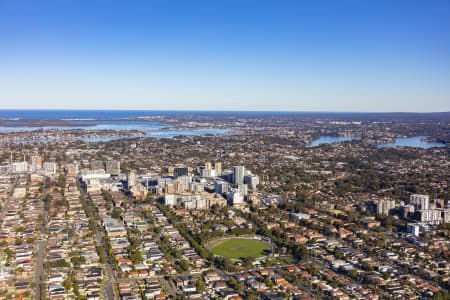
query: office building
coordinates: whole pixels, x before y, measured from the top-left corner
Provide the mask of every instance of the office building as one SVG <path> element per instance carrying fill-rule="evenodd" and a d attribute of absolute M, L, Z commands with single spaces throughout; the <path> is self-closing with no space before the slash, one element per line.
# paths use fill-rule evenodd
<path fill-rule="evenodd" d="M 244 183 L 246 184 L 254 190 L 256 190 L 257 186 L 260 182 L 260 179 L 258 175 L 249 174 L 244 176 Z"/>
<path fill-rule="evenodd" d="M 46 174 L 56 174 L 57 170 L 57 163 L 55 162 L 44 162 L 43 164 L 43 168 Z"/>
<path fill-rule="evenodd" d="M 35 155 L 31 157 L 31 163 L 33 171 L 39 170 L 42 169 L 43 160 L 41 156 L 37 155 Z"/>
<path fill-rule="evenodd" d="M 221 181 L 216 183 L 215 190 L 216 193 L 223 194 L 228 193 L 229 189 L 229 183 L 227 182 Z"/>
<path fill-rule="evenodd" d="M 213 169 L 206 169 L 206 168 L 201 170 L 201 176 L 207 178 L 215 177 L 216 175 L 215 170 Z"/>
<path fill-rule="evenodd" d="M 120 168 L 120 161 L 114 160 L 109 160 L 105 162 L 105 166 L 106 172 L 107 173 L 111 174 L 116 175 L 120 174 L 121 169 Z"/>
<path fill-rule="evenodd" d="M 245 167 L 243 166 L 234 166 L 232 170 L 232 181 L 233 185 L 237 187 L 239 184 L 243 184 L 244 182 Z"/>
<path fill-rule="evenodd" d="M 104 165 L 103 161 L 97 160 L 91 160 L 90 163 L 90 169 L 93 170 L 99 170 L 104 169 Z"/>
<path fill-rule="evenodd" d="M 24 161 L 22 162 L 15 162 L 11 164 L 11 168 L 10 168 L 12 173 L 26 173 L 28 170 L 28 163 Z"/>
<path fill-rule="evenodd" d="M 234 207 L 239 207 L 243 205 L 244 203 L 244 198 L 240 190 L 238 189 L 233 189 L 228 195 L 227 199 L 230 205 Z"/>
<path fill-rule="evenodd" d="M 175 169 L 174 167 L 173 174 L 175 177 L 184 176 L 188 175 L 188 168 L 186 167 L 176 167 Z"/>
<path fill-rule="evenodd" d="M 173 166 L 169 166 L 168 169 L 168 176 L 174 176 L 174 167 Z"/>

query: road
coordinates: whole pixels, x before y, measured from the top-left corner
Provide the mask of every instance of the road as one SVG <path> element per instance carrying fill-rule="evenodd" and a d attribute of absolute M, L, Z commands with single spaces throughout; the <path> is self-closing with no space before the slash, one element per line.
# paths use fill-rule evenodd
<path fill-rule="evenodd" d="M 45 297 L 42 297 L 44 292 L 41 288 L 45 288 L 45 282 L 43 281 L 45 272 L 44 265 L 45 258 L 46 254 L 47 242 L 46 235 L 47 213 L 45 203 L 44 201 L 41 201 L 41 215 L 42 217 L 40 231 L 40 240 L 37 240 L 36 245 L 37 243 L 37 248 L 35 260 L 35 273 L 34 277 L 36 285 L 35 290 L 35 295 L 34 299 L 36 300 L 45 299 Z M 42 199 L 43 199 L 47 193 L 47 191 L 44 186 L 44 191 Z"/>
<path fill-rule="evenodd" d="M 89 219 L 93 221 L 94 225 L 94 237 L 98 246 L 104 251 L 105 247 L 103 243 L 104 239 L 104 231 L 99 225 L 96 220 L 97 212 L 93 204 L 86 193 L 80 187 L 80 190 L 85 200 L 86 214 Z M 116 280 L 115 272 L 111 265 L 108 261 L 108 257 L 104 264 L 104 268 L 106 275 L 106 279 L 104 283 L 104 292 L 106 299 L 110 300 L 119 299 L 118 295 L 116 295 L 116 290 L 114 287 Z M 106 258 L 109 253 L 105 253 Z"/>
<path fill-rule="evenodd" d="M 44 270 L 44 263 L 46 251 L 47 243 L 48 242 L 44 239 L 37 242 L 37 249 L 38 247 L 35 263 L 35 281 L 36 285 L 35 290 L 35 299 L 38 300 L 42 299 L 42 293 L 45 292 L 40 289 L 45 286 L 43 279 L 45 271 Z"/>
<path fill-rule="evenodd" d="M 163 277 L 161 277 L 160 280 L 162 287 L 167 291 L 169 295 L 175 295 L 177 294 L 177 290 L 176 288 L 170 279 L 168 280 L 167 280 Z"/>
<path fill-rule="evenodd" d="M 114 271 L 107 259 L 106 260 L 104 264 L 106 276 L 106 280 L 104 284 L 105 293 L 106 299 L 112 300 L 117 299 L 115 293 L 114 284 L 115 280 Z M 102 235 L 100 234 L 98 229 L 96 227 L 95 234 L 95 239 L 98 245 L 104 249 Z"/>

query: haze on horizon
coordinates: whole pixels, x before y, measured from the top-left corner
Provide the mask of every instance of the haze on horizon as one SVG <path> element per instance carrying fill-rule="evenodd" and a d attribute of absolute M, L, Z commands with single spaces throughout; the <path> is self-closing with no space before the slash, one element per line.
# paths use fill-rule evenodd
<path fill-rule="evenodd" d="M 111 1 L 2 0 L 0 6 L 0 109 L 122 109 L 177 110 L 233 110 L 383 112 L 395 111 L 412 112 L 450 111 L 450 2 L 443 0 L 429 2 L 414 0 L 324 1 Z"/>

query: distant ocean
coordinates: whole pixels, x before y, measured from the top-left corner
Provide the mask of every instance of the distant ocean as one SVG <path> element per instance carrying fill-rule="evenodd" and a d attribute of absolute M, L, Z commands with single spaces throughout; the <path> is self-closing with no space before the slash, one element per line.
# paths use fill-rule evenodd
<path fill-rule="evenodd" d="M 20 119 L 43 120 L 61 120 L 100 119 L 123 119 L 150 116 L 159 116 L 196 115 L 316 115 L 331 114 L 336 115 L 349 113 L 339 112 L 323 112 L 271 111 L 217 111 L 173 110 L 0 110 L 0 119 L 11 119 L 16 118 Z M 357 113 L 350 113 L 351 114 L 359 114 Z"/>
<path fill-rule="evenodd" d="M 11 119 L 13 118 L 39 120 L 60 120 L 67 119 L 71 120 L 82 119 L 112 119 L 135 118 L 139 117 L 163 115 L 167 116 L 186 115 L 222 115 L 226 114 L 245 115 L 283 114 L 290 114 L 290 112 L 266 112 L 234 111 L 193 111 L 159 110 L 0 110 L 0 119 Z"/>
<path fill-rule="evenodd" d="M 337 119 L 351 119 L 374 120 L 415 120 L 419 119 L 423 120 L 436 119 L 450 120 L 450 112 L 424 113 L 420 113 L 382 112 L 378 113 L 374 112 L 343 112 L 321 111 L 225 111 L 165 110 L 26 110 L 16 110 L 0 109 L 0 119 L 18 119 L 41 120 L 72 120 L 95 119 L 126 119 L 149 116 L 206 115 L 226 115 L 249 116 L 270 116 L 291 115 L 310 117 L 319 117 Z"/>
<path fill-rule="evenodd" d="M 140 110 L 0 110 L 0 119 L 6 119 L 17 118 L 21 119 L 44 120 L 64 120 L 93 119 L 114 119 L 133 118 L 146 116 L 167 115 L 175 115 L 186 114 L 186 112 L 180 111 L 162 111 Z"/>

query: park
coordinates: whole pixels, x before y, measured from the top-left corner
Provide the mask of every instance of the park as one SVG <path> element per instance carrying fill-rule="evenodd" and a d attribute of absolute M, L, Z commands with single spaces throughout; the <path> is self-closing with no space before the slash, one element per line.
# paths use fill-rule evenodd
<path fill-rule="evenodd" d="M 243 258 L 250 257 L 258 258 L 266 255 L 270 250 L 270 246 L 267 242 L 256 239 L 248 238 L 232 238 L 226 239 L 217 240 L 210 244 L 210 249 L 214 255 L 221 256 L 232 259 L 239 259 Z"/>

